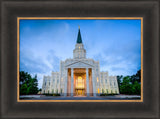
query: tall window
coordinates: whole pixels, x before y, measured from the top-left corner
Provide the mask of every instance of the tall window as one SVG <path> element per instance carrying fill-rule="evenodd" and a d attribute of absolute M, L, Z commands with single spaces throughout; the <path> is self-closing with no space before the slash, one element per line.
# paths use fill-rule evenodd
<path fill-rule="evenodd" d="M 84 79 L 81 79 L 83 78 L 79 76 L 77 80 L 76 81 L 76 88 L 84 88 Z"/>
<path fill-rule="evenodd" d="M 98 95 L 100 92 L 99 87 L 98 89 Z"/>

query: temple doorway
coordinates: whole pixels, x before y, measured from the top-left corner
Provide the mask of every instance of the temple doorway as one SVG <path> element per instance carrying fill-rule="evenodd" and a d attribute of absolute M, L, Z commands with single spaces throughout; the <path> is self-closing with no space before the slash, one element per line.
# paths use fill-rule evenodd
<path fill-rule="evenodd" d="M 73 68 L 71 71 L 71 68 L 68 68 L 68 74 L 67 89 L 67 96 L 71 96 L 71 89 L 73 89 L 73 96 L 87 96 L 88 94 L 89 93 L 90 96 L 93 96 L 92 80 L 92 72 L 90 67 L 88 70 L 88 72 L 86 72 L 86 68 Z M 73 88 L 71 88 L 71 76 L 73 76 Z M 87 83 L 86 80 L 86 73 L 88 73 L 88 84 Z M 88 93 L 87 92 L 87 85 L 88 85 L 88 86 L 89 90 L 88 88 Z"/>
<path fill-rule="evenodd" d="M 76 96 L 85 96 L 85 83 L 84 78 L 83 80 L 81 76 L 77 76 L 79 77 L 76 79 L 76 83 L 75 86 L 76 84 L 75 88 L 76 92 L 75 90 L 76 93 Z"/>

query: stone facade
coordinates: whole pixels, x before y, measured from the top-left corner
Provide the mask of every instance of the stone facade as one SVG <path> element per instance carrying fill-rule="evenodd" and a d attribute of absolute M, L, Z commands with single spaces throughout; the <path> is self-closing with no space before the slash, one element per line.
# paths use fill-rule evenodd
<path fill-rule="evenodd" d="M 84 48 L 80 32 L 80 28 L 79 30 L 77 40 L 77 42 L 73 51 L 73 59 L 66 59 L 65 61 L 61 61 L 60 64 L 60 72 L 52 72 L 51 76 L 44 76 L 43 81 L 42 89 L 42 93 L 59 93 L 64 96 L 95 96 L 100 94 L 101 93 L 109 93 L 107 94 L 114 93 L 119 94 L 119 89 L 116 76 L 109 76 L 108 72 L 100 72 L 100 70 L 99 61 L 95 61 L 91 59 L 86 58 L 86 51 Z"/>

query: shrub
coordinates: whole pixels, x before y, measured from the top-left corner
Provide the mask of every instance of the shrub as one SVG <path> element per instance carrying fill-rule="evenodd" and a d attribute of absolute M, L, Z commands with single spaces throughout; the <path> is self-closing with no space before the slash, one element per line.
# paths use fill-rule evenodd
<path fill-rule="evenodd" d="M 50 96 L 60 96 L 60 94 L 55 94 L 57 93 L 51 94 L 46 93 L 43 95 Z"/>
<path fill-rule="evenodd" d="M 108 96 L 119 95 L 115 93 L 108 94 L 106 93 L 102 93 L 104 94 L 100 94 L 100 96 Z"/>

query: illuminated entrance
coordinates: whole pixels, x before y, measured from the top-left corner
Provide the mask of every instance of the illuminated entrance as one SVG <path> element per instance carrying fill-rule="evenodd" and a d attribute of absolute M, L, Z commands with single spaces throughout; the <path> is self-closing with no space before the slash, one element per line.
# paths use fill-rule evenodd
<path fill-rule="evenodd" d="M 67 96 L 93 96 L 93 90 L 94 90 L 93 86 L 94 84 L 92 80 L 93 75 L 92 68 L 68 68 L 67 71 L 68 72 L 67 75 L 67 80 L 68 78 L 66 85 L 67 83 L 66 89 L 67 87 L 66 91 L 67 89 Z"/>
<path fill-rule="evenodd" d="M 85 95 L 85 91 L 84 78 L 83 80 L 81 76 L 78 76 L 78 79 L 76 79 L 76 84 L 75 88 L 76 92 L 76 96 L 84 96 Z"/>

